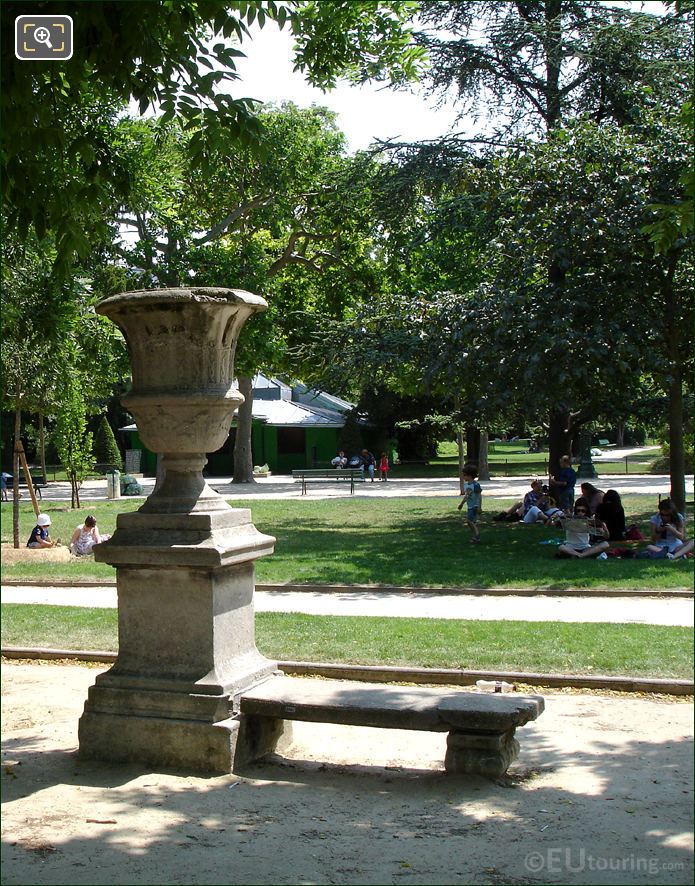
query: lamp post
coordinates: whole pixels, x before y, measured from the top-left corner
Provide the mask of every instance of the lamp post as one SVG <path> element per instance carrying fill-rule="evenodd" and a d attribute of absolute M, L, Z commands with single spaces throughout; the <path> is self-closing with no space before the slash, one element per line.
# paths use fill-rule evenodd
<path fill-rule="evenodd" d="M 593 479 L 599 477 L 592 462 L 591 449 L 591 434 L 585 430 L 580 433 L 580 462 L 577 475 L 579 479 Z"/>
<path fill-rule="evenodd" d="M 263 298 L 241 290 L 193 288 L 129 292 L 104 299 L 96 311 L 112 320 L 125 335 L 132 367 L 132 388 L 122 402 L 135 418 L 143 443 L 163 457 L 164 479 L 137 512 L 118 515 L 117 530 L 109 541 L 95 547 L 95 560 L 113 565 L 117 571 L 119 648 L 117 662 L 91 686 L 78 729 L 81 757 L 138 762 L 195 771 L 229 772 L 233 768 L 239 733 L 236 696 L 278 670 L 275 664 L 260 654 L 255 645 L 254 614 L 254 559 L 272 553 L 275 539 L 255 529 L 248 509 L 232 509 L 201 476 L 207 453 L 220 448 L 227 437 L 233 412 L 244 399 L 233 385 L 235 348 L 242 326 L 251 315 L 268 307 Z M 269 751 L 277 736 L 267 736 Z"/>

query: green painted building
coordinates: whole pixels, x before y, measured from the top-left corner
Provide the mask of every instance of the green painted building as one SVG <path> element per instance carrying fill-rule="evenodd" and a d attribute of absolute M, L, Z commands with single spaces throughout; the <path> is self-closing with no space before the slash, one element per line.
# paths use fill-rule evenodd
<path fill-rule="evenodd" d="M 287 474 L 294 469 L 328 465 L 338 450 L 338 439 L 346 417 L 354 405 L 329 394 L 311 389 L 301 384 L 290 386 L 279 380 L 258 374 L 254 380 L 252 435 L 253 464 L 260 466 L 267 464 L 272 473 Z M 229 436 L 223 447 L 215 453 L 208 454 L 208 463 L 205 473 L 209 476 L 230 476 L 233 472 L 233 454 L 236 426 L 234 418 Z M 156 474 L 156 455 L 145 448 L 139 436 L 136 425 L 130 425 L 120 430 L 126 435 L 126 450 L 140 450 L 140 470 L 147 475 Z"/>

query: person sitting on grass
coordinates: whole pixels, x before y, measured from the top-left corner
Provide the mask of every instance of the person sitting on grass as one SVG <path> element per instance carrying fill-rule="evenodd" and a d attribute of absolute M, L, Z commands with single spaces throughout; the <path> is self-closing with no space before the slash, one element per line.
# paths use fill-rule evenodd
<path fill-rule="evenodd" d="M 532 489 L 531 493 L 527 493 L 523 502 L 523 514 L 522 519 L 525 524 L 533 524 L 537 522 L 541 522 L 547 525 L 555 515 L 561 513 L 559 508 L 556 507 L 554 501 L 549 494 L 548 487 L 542 485 L 539 479 L 532 483 Z"/>
<path fill-rule="evenodd" d="M 581 491 L 581 497 L 585 498 L 588 502 L 590 516 L 595 515 L 597 509 L 604 499 L 604 492 L 588 482 L 583 482 L 580 487 Z"/>
<path fill-rule="evenodd" d="M 609 528 L 609 541 L 621 541 L 625 539 L 627 530 L 626 525 L 625 513 L 622 504 L 620 495 L 616 490 L 610 489 L 604 493 L 603 501 L 598 506 L 595 513 L 596 517 L 604 523 Z"/>
<path fill-rule="evenodd" d="M 683 515 L 679 513 L 670 499 L 665 499 L 659 502 L 657 514 L 650 518 L 652 542 L 645 550 L 651 555 L 664 556 L 669 559 L 679 559 L 692 552 L 694 544 L 693 540 L 686 540 L 685 533 L 685 521 Z"/>
<path fill-rule="evenodd" d="M 78 526 L 73 533 L 70 543 L 70 552 L 77 556 L 85 556 L 90 555 L 95 544 L 98 544 L 109 539 L 110 535 L 101 535 L 97 526 L 96 518 L 92 515 L 87 515 L 83 525 Z"/>
<path fill-rule="evenodd" d="M 48 527 L 51 525 L 51 520 L 48 514 L 42 513 L 37 516 L 36 524 L 32 531 L 29 539 L 27 543 L 27 548 L 36 549 L 51 548 L 58 544 L 59 540 L 55 542 L 51 540 Z"/>
<path fill-rule="evenodd" d="M 587 500 L 580 497 L 575 501 L 572 518 L 558 516 L 553 519 L 565 530 L 566 536 L 565 543 L 558 548 L 558 557 L 584 558 L 600 556 L 609 546 L 607 539 L 609 533 L 607 528 L 603 522 L 594 518 L 590 520 L 589 507 Z M 592 536 L 602 536 L 604 540 L 592 544 L 590 538 Z M 580 526 L 575 525 L 577 520 L 582 521 Z M 602 559 L 606 559 L 604 554 Z"/>
<path fill-rule="evenodd" d="M 462 476 L 464 482 L 463 489 L 463 496 L 462 500 L 458 506 L 457 510 L 461 511 L 465 503 L 467 507 L 467 524 L 473 533 L 470 543 L 478 543 L 480 540 L 480 534 L 477 525 L 478 518 L 481 512 L 482 494 L 482 490 L 480 484 L 476 481 L 477 469 L 471 465 L 467 465 L 463 467 Z"/>

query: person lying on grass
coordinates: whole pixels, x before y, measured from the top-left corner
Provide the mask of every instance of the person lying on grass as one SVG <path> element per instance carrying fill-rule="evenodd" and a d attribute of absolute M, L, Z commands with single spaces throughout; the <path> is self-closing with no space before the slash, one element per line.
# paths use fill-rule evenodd
<path fill-rule="evenodd" d="M 571 517 L 560 515 L 553 518 L 553 523 L 562 527 L 566 534 L 566 541 L 558 548 L 558 557 L 584 558 L 600 556 L 609 546 L 607 539 L 609 535 L 608 529 L 603 522 L 595 518 L 590 519 L 589 505 L 586 499 L 580 497 L 574 504 L 573 513 Z M 603 540 L 592 544 L 590 536 L 602 536 Z"/>

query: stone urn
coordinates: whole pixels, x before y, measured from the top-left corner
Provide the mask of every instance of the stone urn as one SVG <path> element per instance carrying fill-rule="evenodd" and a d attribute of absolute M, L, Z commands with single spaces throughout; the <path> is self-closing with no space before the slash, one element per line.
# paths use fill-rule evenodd
<path fill-rule="evenodd" d="M 143 512 L 176 513 L 227 508 L 226 504 L 207 485 L 201 476 L 206 453 L 218 450 L 227 438 L 233 413 L 245 399 L 233 385 L 235 349 L 241 329 L 248 318 L 267 307 L 264 298 L 241 290 L 205 288 L 129 292 L 108 298 L 98 304 L 97 312 L 108 317 L 121 329 L 127 344 L 132 368 L 132 389 L 121 401 L 135 418 L 141 439 L 151 451 L 162 454 L 165 480 L 148 500 Z"/>
<path fill-rule="evenodd" d="M 253 602 L 255 558 L 272 553 L 275 539 L 256 530 L 248 509 L 232 509 L 206 482 L 202 475 L 207 453 L 220 448 L 227 438 L 233 413 L 244 398 L 233 385 L 235 348 L 241 328 L 251 315 L 268 307 L 263 298 L 238 289 L 184 288 L 123 293 L 99 302 L 96 311 L 112 320 L 125 335 L 132 367 L 132 389 L 121 401 L 135 417 L 143 443 L 163 456 L 164 478 L 138 511 L 119 515 L 112 539 L 95 547 L 95 560 L 116 566 L 119 616 L 119 653 L 114 667 L 98 677 L 90 692 L 79 727 L 81 756 L 113 760 L 128 760 L 195 771 L 231 772 L 235 759 L 239 729 L 236 700 L 239 694 L 278 669 L 256 649 Z"/>

